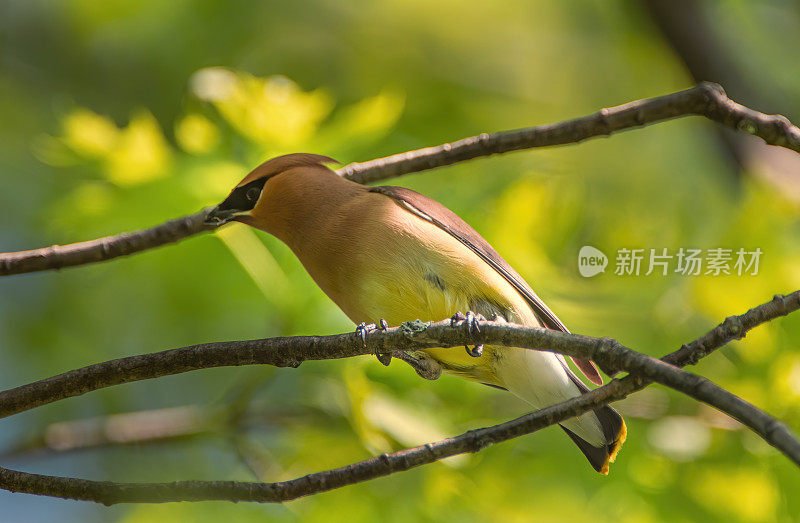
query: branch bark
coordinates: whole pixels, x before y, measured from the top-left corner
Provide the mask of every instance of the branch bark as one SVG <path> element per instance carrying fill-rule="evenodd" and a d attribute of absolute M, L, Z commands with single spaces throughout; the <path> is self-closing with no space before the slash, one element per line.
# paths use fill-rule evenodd
<path fill-rule="evenodd" d="M 784 147 L 800 153 L 800 130 L 783 116 L 763 114 L 732 101 L 718 84 L 703 82 L 690 89 L 658 97 L 636 101 L 563 122 L 489 134 L 485 133 L 453 142 L 361 163 L 352 163 L 338 170 L 338 174 L 359 183 L 370 183 L 414 172 L 419 172 L 476 158 L 519 150 L 575 143 L 591 138 L 684 116 L 699 115 L 728 127 L 760 137 L 768 144 Z M 203 224 L 205 211 L 171 221 L 155 227 L 85 242 L 26 251 L 0 254 L 0 276 L 70 267 L 103 261 L 168 244 L 213 228 Z"/>
<path fill-rule="evenodd" d="M 495 426 L 473 430 L 456 437 L 373 458 L 343 467 L 277 483 L 194 481 L 142 484 L 101 482 L 72 478 L 45 476 L 0 468 L 0 488 L 12 491 L 99 502 L 107 505 L 125 502 L 152 502 L 212 500 L 275 502 L 286 501 L 406 470 L 458 454 L 478 451 L 487 446 L 532 432 L 622 398 L 656 381 L 703 401 L 735 417 L 800 465 L 800 443 L 787 427 L 759 409 L 701 377 L 682 371 L 679 367 L 693 363 L 732 340 L 742 338 L 752 327 L 800 309 L 800 290 L 785 296 L 780 296 L 741 315 L 729 317 L 713 330 L 660 360 L 635 352 L 608 338 L 595 338 L 501 323 L 482 322 L 479 341 L 498 345 L 532 347 L 593 359 L 606 368 L 629 370 L 631 374 L 581 396 Z M 83 386 L 80 381 L 88 378 L 94 388 L 155 376 L 143 371 L 140 358 L 155 358 L 163 375 L 200 368 L 189 364 L 188 356 L 197 353 L 205 367 L 246 362 L 294 366 L 305 359 L 328 359 L 395 349 L 408 350 L 434 346 L 459 346 L 471 340 L 464 330 L 445 321 L 418 328 L 400 327 L 370 334 L 365 348 L 355 334 L 208 344 L 107 362 L 0 393 L 0 405 L 11 401 L 16 412 L 94 389 Z M 310 357 L 298 359 L 297 352 L 283 358 L 279 348 L 305 343 Z M 232 352 L 233 344 L 237 344 L 241 353 L 238 358 L 224 359 L 224 352 Z M 133 379 L 120 381 L 120 370 L 132 372 Z M 38 388 L 45 392 L 31 393 Z"/>
<path fill-rule="evenodd" d="M 204 210 L 195 214 L 168 221 L 158 226 L 82 242 L 65 245 L 54 245 L 49 247 L 18 252 L 0 253 L 0 276 L 42 271 L 96 263 L 139 252 L 171 243 L 177 242 L 185 238 L 215 228 L 204 224 L 207 211 Z"/>

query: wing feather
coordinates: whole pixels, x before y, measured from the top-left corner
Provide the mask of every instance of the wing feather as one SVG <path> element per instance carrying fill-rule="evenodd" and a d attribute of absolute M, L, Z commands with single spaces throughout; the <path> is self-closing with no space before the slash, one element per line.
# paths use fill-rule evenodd
<path fill-rule="evenodd" d="M 412 190 L 400 187 L 388 186 L 370 187 L 370 191 L 386 195 L 411 212 L 442 229 L 475 253 L 501 275 L 526 301 L 547 328 L 564 332 L 569 332 L 567 328 L 544 303 L 527 283 L 492 247 L 484 238 L 467 223 L 443 205 Z M 595 365 L 590 361 L 578 358 L 572 358 L 576 365 L 591 382 L 598 385 L 602 385 L 602 379 Z"/>

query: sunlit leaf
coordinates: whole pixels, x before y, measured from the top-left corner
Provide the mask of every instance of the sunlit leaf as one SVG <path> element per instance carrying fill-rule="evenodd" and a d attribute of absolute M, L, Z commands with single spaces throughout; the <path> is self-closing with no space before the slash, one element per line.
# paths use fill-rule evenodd
<path fill-rule="evenodd" d="M 170 164 L 172 153 L 156 120 L 149 111 L 138 111 L 131 119 L 129 125 L 120 132 L 119 139 L 114 149 L 107 156 L 107 176 L 113 183 L 123 186 L 130 186 L 145 183 L 166 175 Z"/>
<path fill-rule="evenodd" d="M 117 145 L 120 135 L 119 130 L 111 119 L 85 108 L 77 108 L 67 115 L 62 121 L 63 135 L 64 142 L 77 153 L 89 157 L 99 157 L 109 154 Z"/>
<path fill-rule="evenodd" d="M 210 161 L 190 167 L 185 177 L 185 185 L 188 191 L 194 194 L 199 202 L 221 202 L 224 197 L 228 195 L 235 186 L 244 176 L 248 172 L 248 168 L 242 164 L 230 161 L 223 160 L 221 161 Z"/>
<path fill-rule="evenodd" d="M 185 151 L 194 154 L 201 154 L 210 152 L 216 147 L 219 141 L 219 132 L 216 126 L 209 120 L 205 117 L 195 112 L 184 117 L 176 124 L 175 131 L 175 136 L 178 143 Z"/>
<path fill-rule="evenodd" d="M 233 78 L 223 73 L 214 73 L 212 86 L 197 87 L 202 92 L 210 92 L 207 96 L 217 108 L 221 114 L 238 132 L 266 148 L 290 148 L 298 146 L 311 137 L 324 117 L 328 115 L 333 105 L 329 96 L 322 90 L 304 92 L 294 82 L 283 76 L 273 76 L 265 79 L 239 72 Z"/>
<path fill-rule="evenodd" d="M 343 109 L 332 118 L 330 122 L 323 126 L 314 140 L 326 149 L 341 150 L 347 150 L 357 147 L 363 147 L 371 143 L 378 141 L 390 131 L 402 114 L 404 107 L 404 96 L 399 92 L 387 89 L 375 96 L 361 101 Z"/>

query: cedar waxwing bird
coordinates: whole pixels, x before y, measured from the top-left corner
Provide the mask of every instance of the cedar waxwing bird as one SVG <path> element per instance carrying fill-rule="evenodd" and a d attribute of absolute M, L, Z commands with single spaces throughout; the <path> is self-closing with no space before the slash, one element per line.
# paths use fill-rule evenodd
<path fill-rule="evenodd" d="M 209 225 L 237 221 L 270 233 L 289 246 L 321 289 L 357 324 L 376 322 L 398 325 L 409 320 L 437 321 L 462 311 L 504 321 L 568 332 L 563 324 L 526 283 L 473 228 L 441 204 L 411 190 L 392 186 L 370 187 L 347 180 L 323 165 L 335 160 L 314 154 L 291 154 L 270 159 L 250 172 L 208 216 Z M 539 409 L 583 394 L 590 389 L 570 370 L 564 357 L 552 352 L 488 346 L 465 351 L 441 348 L 422 351 L 446 372 L 484 384 L 505 389 Z M 597 471 L 605 474 L 625 439 L 627 428 L 621 416 L 607 405 L 560 423 Z M 593 383 L 603 383 L 593 362 L 574 359 L 577 366 Z"/>

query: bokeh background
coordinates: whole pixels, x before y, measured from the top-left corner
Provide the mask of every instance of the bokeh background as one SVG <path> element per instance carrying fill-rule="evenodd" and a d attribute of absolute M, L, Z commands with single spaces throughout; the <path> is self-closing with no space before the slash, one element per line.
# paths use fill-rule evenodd
<path fill-rule="evenodd" d="M 700 78 L 721 81 L 734 98 L 766 112 L 779 112 L 800 121 L 800 9 L 795 1 L 499 1 L 403 0 L 270 2 L 193 0 L 5 0 L 0 3 L 0 251 L 79 241 L 153 225 L 216 203 L 244 173 L 271 155 L 302 151 L 331 155 L 346 164 L 490 131 L 556 122 L 617 104 L 687 88 Z M 726 317 L 800 287 L 799 157 L 719 129 L 701 118 L 686 118 L 577 145 L 514 153 L 393 180 L 442 201 L 474 225 L 529 282 L 575 332 L 612 338 L 659 357 L 701 334 Z M 0 456 L 3 466 L 34 472 L 123 481 L 287 479 L 513 418 L 527 407 L 508 394 L 449 377 L 427 383 L 400 362 L 385 368 L 372 358 L 304 364 L 300 369 L 222 368 L 119 386 L 47 406 L 0 421 Z M 655 386 L 618 405 L 628 420 L 629 438 L 609 477 L 596 475 L 561 431 L 553 428 L 467 456 L 283 505 L 207 503 L 111 507 L 0 492 L 0 521 L 157 521 L 281 520 L 348 521 L 798 521 L 800 476 L 796 467 L 735 422 L 709 408 Z M 98 265 L 0 279 L 0 387 L 7 388 L 97 361 L 209 341 L 348 331 L 354 327 L 316 287 L 285 246 L 238 224 L 170 246 Z M 800 315 L 761 327 L 701 363 L 697 370 L 800 429 Z M 759 248 L 764 252 L 758 276 L 614 276 L 613 255 L 619 248 Z M 589 280 L 578 275 L 577 252 L 592 244 L 613 258 L 608 271 Z"/>

